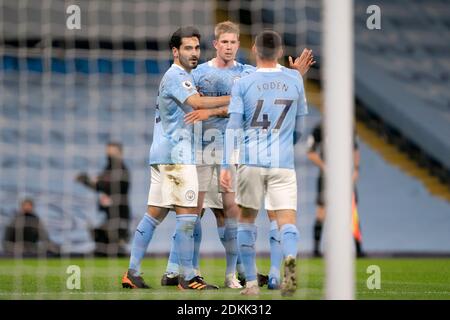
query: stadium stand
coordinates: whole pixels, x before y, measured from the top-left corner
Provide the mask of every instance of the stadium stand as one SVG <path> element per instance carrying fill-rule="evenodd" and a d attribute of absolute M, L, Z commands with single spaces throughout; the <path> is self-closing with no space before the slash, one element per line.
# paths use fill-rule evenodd
<path fill-rule="evenodd" d="M 356 2 L 355 40 L 356 50 L 355 60 L 356 64 L 355 75 L 357 97 L 368 111 L 382 120 L 392 131 L 396 131 L 402 138 L 407 140 L 409 145 L 405 149 L 417 149 L 426 154 L 429 162 L 422 164 L 441 168 L 433 171 L 445 183 L 449 185 L 450 156 L 450 93 L 449 89 L 450 71 L 449 57 L 450 53 L 450 6 L 448 1 L 411 1 L 407 3 L 403 1 L 380 1 L 376 3 L 381 7 L 382 30 L 369 30 L 366 26 L 364 12 L 371 2 L 365 0 Z"/>
<path fill-rule="evenodd" d="M 45 1 L 44 8 L 37 2 L 25 0 L 27 14 L 18 17 L 16 0 L 0 0 L 2 7 L 0 29 L 0 235 L 22 197 L 26 195 L 36 198 L 36 207 L 55 242 L 62 245 L 62 253 L 85 253 L 93 251 L 93 244 L 87 231 L 89 227 L 100 224 L 102 217 L 97 214 L 95 196 L 73 180 L 82 169 L 94 175 L 104 164 L 104 145 L 110 140 L 121 141 L 125 147 L 125 160 L 132 173 L 130 202 L 135 225 L 144 212 L 148 188 L 147 152 L 152 140 L 153 110 L 159 78 L 170 62 L 166 38 L 178 24 L 196 24 L 201 29 L 203 46 L 212 39 L 212 26 L 216 23 L 210 2 L 192 0 L 151 2 L 145 1 L 124 1 L 119 5 L 110 6 L 108 1 L 83 2 L 82 9 L 91 13 L 86 16 L 86 26 L 83 32 L 70 33 L 59 26 L 64 24 L 64 1 Z M 405 10 L 405 1 L 378 1 L 382 11 L 382 28 L 389 32 L 368 31 L 365 26 L 366 10 L 371 1 L 356 1 L 356 96 L 365 109 L 415 144 L 436 162 L 442 164 L 445 177 L 450 166 L 450 123 L 449 60 L 450 44 L 449 1 L 412 1 Z M 448 203 L 438 201 L 424 191 L 420 184 L 392 167 L 362 141 L 361 208 L 360 213 L 368 250 L 448 250 Z M 307 77 L 319 80 L 321 55 L 320 48 L 320 6 L 316 0 L 287 1 L 217 1 L 216 17 L 220 21 L 228 18 L 241 24 L 243 47 L 249 47 L 253 35 L 263 27 L 276 25 L 283 33 L 289 54 L 295 54 L 296 48 L 306 46 L 313 49 L 317 64 Z M 309 251 L 314 211 L 315 182 L 316 170 L 302 157 L 306 148 L 303 142 L 298 148 L 297 160 L 300 185 L 299 224 L 303 242 L 300 252 Z M 205 253 L 221 251 L 212 215 L 206 215 L 203 249 Z M 173 223 L 168 218 L 159 228 L 151 250 L 166 253 L 169 248 L 168 236 L 173 233 Z M 306 134 L 320 119 L 320 113 L 313 107 L 307 123 Z M 268 243 L 264 237 L 269 231 L 262 226 L 257 245 L 261 251 L 267 251 Z M 437 235 L 424 241 L 415 237 L 416 225 L 427 226 L 423 234 Z M 238 59 L 250 63 L 248 49 L 243 48 Z M 42 23 L 42 10 L 50 10 L 52 16 Z M 211 57 L 211 51 L 204 48 L 202 61 Z M 137 18 L 132 21 L 122 16 L 121 11 Z M 27 22 L 16 28 L 17 20 L 25 17 Z M 187 16 L 179 15 L 186 10 L 194 13 Z M 406 232 L 400 232 L 398 226 L 406 226 Z M 417 205 L 411 201 L 411 195 L 416 196 Z M 432 212 L 428 218 L 423 216 L 424 211 Z M 112 22 L 121 22 L 114 29 Z M 310 99 L 312 107 L 319 104 Z M 393 241 L 403 236 L 405 241 Z M 257 219 L 266 220 L 261 214 Z"/>

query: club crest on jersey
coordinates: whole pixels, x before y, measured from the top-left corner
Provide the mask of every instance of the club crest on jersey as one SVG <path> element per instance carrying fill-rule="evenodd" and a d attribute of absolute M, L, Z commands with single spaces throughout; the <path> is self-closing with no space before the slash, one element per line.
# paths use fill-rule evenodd
<path fill-rule="evenodd" d="M 191 201 L 193 201 L 195 198 L 195 192 L 191 190 L 188 190 L 185 195 L 186 200 Z"/>
<path fill-rule="evenodd" d="M 238 76 L 235 76 L 233 79 L 233 83 L 234 83 L 242 77 Z"/>
<path fill-rule="evenodd" d="M 190 89 L 190 91 L 193 87 L 191 82 L 187 80 L 182 82 L 182 86 L 187 89 Z"/>

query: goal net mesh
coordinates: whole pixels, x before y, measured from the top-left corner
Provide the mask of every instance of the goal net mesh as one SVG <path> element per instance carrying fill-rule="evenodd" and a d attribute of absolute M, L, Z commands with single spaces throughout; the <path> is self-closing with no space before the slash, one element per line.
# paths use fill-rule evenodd
<path fill-rule="evenodd" d="M 239 23 L 241 31 L 241 46 L 237 60 L 253 64 L 250 48 L 255 35 L 265 28 L 273 28 L 283 36 L 286 57 L 281 62 L 286 63 L 289 55 L 298 56 L 305 47 L 312 48 L 320 66 L 320 2 L 311 0 L 249 1 L 207 1 L 199 0 L 169 1 L 117 0 L 75 1 L 49 0 L 0 0 L 0 239 L 0 254 L 14 260 L 12 271 L 3 264 L 1 273 L 12 275 L 12 280 L 0 284 L 0 299 L 55 298 L 92 298 L 88 295 L 77 295 L 67 289 L 70 273 L 67 266 L 81 264 L 82 290 L 88 293 L 110 290 L 111 298 L 120 295 L 119 281 L 128 264 L 126 251 L 123 259 L 91 259 L 95 246 L 93 230 L 102 226 L 106 220 L 105 214 L 97 209 L 100 195 L 75 180 L 82 173 L 95 178 L 106 165 L 105 149 L 108 142 L 115 141 L 123 145 L 124 161 L 130 172 L 129 200 L 131 217 L 124 225 L 130 235 L 124 246 L 129 251 L 134 230 L 145 212 L 150 179 L 148 161 L 149 148 L 153 140 L 154 113 L 159 81 L 172 62 L 167 40 L 179 26 L 194 25 L 201 31 L 202 61 L 213 58 L 215 53 L 212 44 L 215 23 L 227 20 Z M 303 139 L 296 148 L 299 192 L 298 226 L 301 234 L 300 255 L 311 252 L 315 204 L 315 169 L 305 158 L 306 143 Z M 18 259 L 35 249 L 8 242 L 5 236 L 23 201 L 28 198 L 33 200 L 35 212 L 50 241 L 58 247 L 58 259 L 53 259 L 52 245 L 40 246 L 31 254 L 41 259 Z M 203 219 L 203 238 L 200 253 L 205 256 L 224 257 L 224 250 L 219 240 L 213 214 L 207 211 Z M 170 214 L 158 227 L 147 253 L 167 258 L 176 219 Z M 269 258 L 269 225 L 266 212 L 260 211 L 257 221 L 258 227 L 257 254 Z M 307 134 L 319 118 L 318 112 L 311 112 L 305 130 Z M 80 29 L 71 29 L 77 22 L 72 5 L 79 7 Z M 319 78 L 318 68 L 312 68 L 307 76 L 310 80 Z M 116 255 L 115 249 L 105 248 L 105 255 Z M 29 291 L 29 280 L 36 276 L 37 281 Z M 266 267 L 260 266 L 260 272 L 267 273 Z M 16 233 L 16 239 L 24 236 Z M 300 278 L 305 282 L 307 275 Z"/>

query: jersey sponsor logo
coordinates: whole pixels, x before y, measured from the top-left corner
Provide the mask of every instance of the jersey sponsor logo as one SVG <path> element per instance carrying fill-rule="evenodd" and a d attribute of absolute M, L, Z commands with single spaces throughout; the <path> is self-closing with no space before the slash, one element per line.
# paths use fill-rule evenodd
<path fill-rule="evenodd" d="M 192 190 L 188 190 L 185 195 L 186 200 L 191 201 L 193 201 L 195 198 L 195 192 Z"/>

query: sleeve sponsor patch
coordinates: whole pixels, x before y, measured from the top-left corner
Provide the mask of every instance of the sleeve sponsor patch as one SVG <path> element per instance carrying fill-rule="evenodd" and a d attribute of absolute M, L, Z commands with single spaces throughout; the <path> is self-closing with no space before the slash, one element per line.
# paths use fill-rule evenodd
<path fill-rule="evenodd" d="M 185 81 L 183 81 L 182 84 L 183 87 L 189 90 L 192 90 L 193 88 L 193 86 L 191 82 L 187 80 Z"/>

